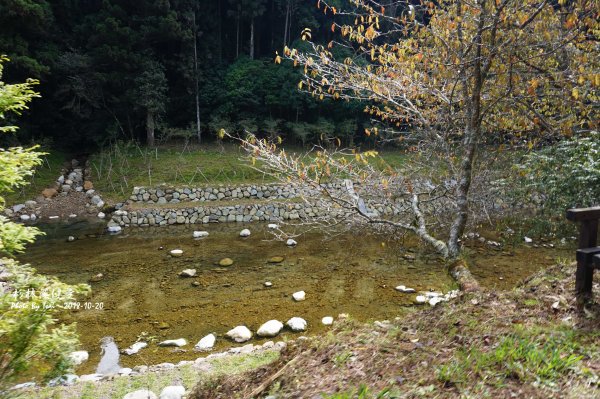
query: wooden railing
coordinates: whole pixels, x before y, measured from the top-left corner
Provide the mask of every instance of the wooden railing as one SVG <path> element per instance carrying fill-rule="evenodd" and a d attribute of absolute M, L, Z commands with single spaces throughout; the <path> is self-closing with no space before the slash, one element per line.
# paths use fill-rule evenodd
<path fill-rule="evenodd" d="M 598 228 L 600 217 L 600 206 L 595 207 L 572 209 L 567 210 L 566 216 L 568 220 L 575 222 L 579 222 L 579 238 L 578 249 L 576 254 L 577 264 L 575 289 L 577 298 L 580 303 L 592 298 L 592 289 L 594 268 L 600 269 L 600 246 L 597 246 L 598 234 Z"/>

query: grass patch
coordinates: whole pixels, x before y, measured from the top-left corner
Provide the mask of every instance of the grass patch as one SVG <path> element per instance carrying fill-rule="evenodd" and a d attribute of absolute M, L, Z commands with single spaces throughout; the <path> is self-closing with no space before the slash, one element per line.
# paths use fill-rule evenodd
<path fill-rule="evenodd" d="M 208 360 L 212 367 L 208 372 L 200 372 L 191 365 L 182 366 L 175 369 L 158 372 L 148 372 L 144 374 L 125 377 L 116 377 L 112 380 L 99 382 L 87 382 L 68 387 L 46 387 L 16 392 L 15 398 L 30 399 L 121 399 L 128 393 L 136 390 L 147 389 L 158 395 L 165 386 L 182 384 L 188 391 L 196 384 L 201 381 L 209 385 L 213 379 L 244 373 L 275 361 L 280 356 L 278 351 L 266 351 L 257 353 L 243 354 Z"/>
<path fill-rule="evenodd" d="M 92 156 L 90 160 L 92 178 L 95 188 L 103 194 L 104 198 L 112 202 L 119 202 L 129 197 L 134 186 L 154 187 L 163 184 L 171 186 L 206 186 L 222 184 L 229 185 L 269 183 L 274 182 L 272 178 L 253 168 L 244 160 L 245 152 L 238 146 L 231 144 L 220 146 L 216 145 L 198 148 L 192 147 L 187 148 L 168 146 L 163 146 L 152 149 L 142 147 L 132 142 L 121 142 Z M 407 155 L 394 151 L 388 151 L 371 161 L 373 165 L 382 169 L 400 165 L 405 162 Z M 291 151 L 300 153 L 301 149 L 291 149 Z M 261 167 L 258 162 L 255 167 Z"/>
<path fill-rule="evenodd" d="M 30 179 L 29 184 L 19 188 L 17 191 L 6 193 L 0 193 L 6 199 L 6 205 L 14 205 L 38 197 L 44 189 L 53 185 L 61 172 L 64 162 L 66 158 L 64 153 L 52 150 L 42 157 L 43 163 L 36 169 L 34 174 Z"/>

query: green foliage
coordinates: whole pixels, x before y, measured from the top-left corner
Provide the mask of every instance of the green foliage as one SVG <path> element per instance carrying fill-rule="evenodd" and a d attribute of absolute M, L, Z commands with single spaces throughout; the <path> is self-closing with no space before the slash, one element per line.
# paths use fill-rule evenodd
<path fill-rule="evenodd" d="M 78 341 L 74 326 L 56 325 L 56 316 L 64 304 L 89 291 L 89 287 L 85 285 L 68 286 L 55 278 L 36 274 L 34 269 L 7 258 L 0 258 L 0 330 L 0 393 L 20 374 L 34 366 L 37 372 L 49 377 L 63 374 L 71 367 L 67 354 L 76 347 Z M 40 154 L 31 149 L 11 148 L 7 150 L 0 149 L 0 211 L 5 201 L 2 195 L 26 183 L 26 179 L 32 175 L 34 166 L 41 164 Z M 40 232 L 36 229 L 12 222 L 4 216 L 0 216 L 0 255 L 10 256 L 23 251 L 26 243 L 31 243 Z M 0 115 L 10 111 L 18 113 L 25 108 L 27 103 L 38 94 L 31 90 L 30 85 L 6 85 L 0 80 L 0 88 L 10 87 L 10 89 L 1 91 Z"/>
<path fill-rule="evenodd" d="M 12 112 L 20 115 L 23 110 L 27 109 L 27 104 L 35 97 L 39 97 L 39 94 L 33 90 L 33 86 L 39 83 L 37 80 L 32 79 L 28 79 L 26 83 L 12 84 L 7 84 L 2 81 L 3 73 L 3 62 L 9 61 L 7 57 L 1 54 L 0 55 L 0 122 L 3 122 L 7 113 Z M 13 132 L 17 130 L 17 127 L 9 125 L 10 126 L 0 126 L 0 133 L 7 132 Z"/>
<path fill-rule="evenodd" d="M 485 351 L 477 347 L 459 352 L 455 360 L 438 368 L 438 380 L 448 384 L 458 384 L 467 382 L 473 373 L 493 384 L 502 384 L 505 379 L 516 379 L 523 382 L 537 381 L 546 383 L 550 383 L 563 375 L 576 371 L 579 363 L 583 357 L 583 348 L 579 347 L 576 337 L 577 332 L 565 329 L 555 331 L 518 331 L 511 335 L 503 338 L 493 350 Z"/>
<path fill-rule="evenodd" d="M 532 153 L 526 156 L 524 162 L 518 166 L 518 170 L 524 178 L 523 184 L 527 194 L 537 194 L 543 196 L 544 200 L 543 207 L 553 213 L 563 213 L 566 208 L 598 205 L 600 198 L 600 132 L 593 131 L 586 135 L 564 140 L 554 145 Z"/>
<path fill-rule="evenodd" d="M 376 399 L 393 398 L 397 398 L 401 397 L 400 392 L 396 389 L 385 388 L 378 393 L 372 393 L 369 388 L 365 384 L 361 384 L 359 388 L 355 390 L 351 390 L 338 393 L 330 395 L 324 395 L 325 398 L 330 399 Z"/>

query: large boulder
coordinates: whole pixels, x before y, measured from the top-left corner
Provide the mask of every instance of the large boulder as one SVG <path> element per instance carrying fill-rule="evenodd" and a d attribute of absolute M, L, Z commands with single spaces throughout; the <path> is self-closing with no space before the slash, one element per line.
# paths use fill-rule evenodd
<path fill-rule="evenodd" d="M 238 343 L 246 342 L 252 338 L 252 332 L 245 326 L 238 326 L 226 332 L 226 336 Z"/>
<path fill-rule="evenodd" d="M 273 337 L 277 335 L 283 329 L 283 325 L 280 321 L 276 320 L 270 320 L 265 323 L 261 325 L 256 334 L 261 337 Z"/>

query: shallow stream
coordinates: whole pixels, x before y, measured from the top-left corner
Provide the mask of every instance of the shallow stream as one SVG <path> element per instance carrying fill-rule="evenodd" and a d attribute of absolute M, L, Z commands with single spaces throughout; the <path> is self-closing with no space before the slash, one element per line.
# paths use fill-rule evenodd
<path fill-rule="evenodd" d="M 329 236 L 312 232 L 297 238 L 298 246 L 291 248 L 273 238 L 265 225 L 236 223 L 152 228 L 131 228 L 118 235 L 104 235 L 104 225 L 80 221 L 68 225 L 59 223 L 38 226 L 46 232 L 20 259 L 31 264 L 42 273 L 55 275 L 67 283 L 81 283 L 102 272 L 102 281 L 90 283 L 94 293 L 81 301 L 81 308 L 67 311 L 62 321 L 77 322 L 83 349 L 90 352 L 90 359 L 76 371 L 81 374 L 94 371 L 100 356 L 100 338 L 112 335 L 121 349 L 127 347 L 141 337 L 155 337 L 159 340 L 185 338 L 188 342 L 182 351 L 150 345 L 134 356 L 121 356 L 122 367 L 194 359 L 200 354 L 193 352 L 193 345 L 205 335 L 215 332 L 218 336 L 216 349 L 238 345 L 222 338 L 228 330 L 238 325 L 245 325 L 254 331 L 264 322 L 274 318 L 284 322 L 295 315 L 308 321 L 308 334 L 326 331 L 320 318 L 345 313 L 361 321 L 391 319 L 401 315 L 413 303 L 414 295 L 399 293 L 393 289 L 399 284 L 421 290 L 447 291 L 455 288 L 442 263 L 419 252 L 419 248 L 407 248 L 386 236 L 363 232 Z M 552 264 L 558 256 L 567 256 L 566 252 L 554 249 L 522 248 L 510 253 L 478 248 L 471 270 L 485 287 L 507 288 L 542 267 Z M 290 295 L 299 290 L 306 291 L 306 301 L 295 302 Z M 197 269 L 197 277 L 183 278 L 178 276 L 183 269 Z M 210 236 L 200 239 L 192 239 L 194 229 L 209 231 Z M 218 267 L 218 261 L 226 256 L 235 262 L 229 267 Z M 167 253 L 172 249 L 183 249 L 183 257 L 172 257 Z M 253 234 L 247 238 L 239 238 L 241 228 L 249 228 Z M 268 263 L 275 255 L 285 258 L 282 263 Z M 276 339 L 300 335 L 286 331 Z M 67 236 L 76 236 L 75 242 L 67 242 Z M 272 288 L 264 287 L 266 281 L 272 282 Z M 85 309 L 83 303 L 91 303 L 91 309 Z M 267 340 L 252 340 L 253 344 Z"/>

